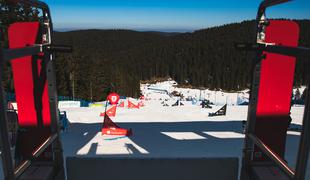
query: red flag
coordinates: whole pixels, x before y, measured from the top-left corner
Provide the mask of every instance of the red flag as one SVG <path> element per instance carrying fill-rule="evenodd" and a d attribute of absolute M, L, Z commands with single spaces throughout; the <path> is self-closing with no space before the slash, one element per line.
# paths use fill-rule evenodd
<path fill-rule="evenodd" d="M 140 101 L 138 104 L 139 107 L 143 107 L 144 105 L 143 101 Z"/>
<path fill-rule="evenodd" d="M 125 105 L 124 101 L 120 103 L 119 107 L 125 107 Z"/>
<path fill-rule="evenodd" d="M 116 93 L 110 93 L 107 98 L 108 100 L 111 105 L 115 105 L 119 103 L 118 102 L 120 98 L 120 96 Z"/>
<path fill-rule="evenodd" d="M 133 104 L 129 99 L 128 101 L 128 108 L 134 108 L 139 109 L 139 105 L 137 105 Z"/>
<path fill-rule="evenodd" d="M 106 111 L 107 115 L 111 117 L 115 117 L 116 113 L 116 105 L 113 105 L 110 109 Z M 101 116 L 105 116 L 105 113 L 104 112 L 99 115 Z"/>
<path fill-rule="evenodd" d="M 102 130 L 102 135 L 111 135 L 126 136 L 130 136 L 132 135 L 132 131 L 131 129 L 127 130 L 128 129 L 121 128 L 112 121 L 109 117 L 110 116 L 105 116 L 104 118 L 104 122 Z"/>

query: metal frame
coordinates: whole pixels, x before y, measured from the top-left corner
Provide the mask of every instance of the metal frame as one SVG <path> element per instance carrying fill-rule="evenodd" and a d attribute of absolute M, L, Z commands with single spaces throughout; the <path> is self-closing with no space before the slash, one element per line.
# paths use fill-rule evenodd
<path fill-rule="evenodd" d="M 256 20 L 257 36 L 257 44 L 250 45 L 250 44 L 237 45 L 237 49 L 238 48 L 249 50 L 253 50 L 257 51 L 257 62 L 254 69 L 252 85 L 251 87 L 250 102 L 248 112 L 247 122 L 244 146 L 243 155 L 243 161 L 242 163 L 243 169 L 248 175 L 252 173 L 252 167 L 253 163 L 252 160 L 254 148 L 254 144 L 260 148 L 271 160 L 275 165 L 287 175 L 290 179 L 295 180 L 304 180 L 305 177 L 310 147 L 310 82 L 309 82 L 304 113 L 303 122 L 303 128 L 301 134 L 299 149 L 297 160 L 297 164 L 295 170 L 291 169 L 286 162 L 275 153 L 255 135 L 256 114 L 258 93 L 260 78 L 261 60 L 265 58 L 263 55 L 263 51 L 275 53 L 290 56 L 298 57 L 303 56 L 310 57 L 310 48 L 300 47 L 295 47 L 281 46 L 270 44 L 263 43 L 263 36 L 261 36 L 267 23 L 266 21 L 265 14 L 266 9 L 269 7 L 287 2 L 292 0 L 266 0 L 261 3 L 258 11 Z"/>
<path fill-rule="evenodd" d="M 263 43 L 259 43 L 257 44 L 238 44 L 237 43 L 236 48 L 241 49 L 243 49 L 255 51 L 261 50 L 266 52 L 282 54 L 283 55 L 297 57 L 303 57 L 307 56 L 310 57 L 310 48 L 304 47 L 296 47 L 284 46 L 274 45 Z"/>
<path fill-rule="evenodd" d="M 5 180 L 9 180 L 14 179 L 14 174 L 13 161 L 10 146 L 11 148 L 10 140 L 9 142 L 8 132 L 7 117 L 5 109 L 6 109 L 4 93 L 4 90 L 2 86 L 2 72 L 4 72 L 4 60 L 3 62 L 4 57 L 2 51 L 0 51 L 0 134 L 1 138 L 0 142 L 1 148 L 1 154 L 3 165 L 3 169 Z"/>
<path fill-rule="evenodd" d="M 22 48 L 10 49 L 0 49 L 0 83 L 2 80 L 2 74 L 4 68 L 4 64 L 14 59 L 26 56 L 36 55 L 43 52 L 44 55 L 42 60 L 46 62 L 46 72 L 48 84 L 48 92 L 50 108 L 51 124 L 51 134 L 32 154 L 32 158 L 21 163 L 18 167 L 14 169 L 12 156 L 8 136 L 7 119 L 5 111 L 6 110 L 4 92 L 2 85 L 0 85 L 0 134 L 3 168 L 5 180 L 12 180 L 16 179 L 25 172 L 25 171 L 32 163 L 39 156 L 51 145 L 54 159 L 53 162 L 54 172 L 64 173 L 62 147 L 60 139 L 60 133 L 58 125 L 58 116 L 57 109 L 58 103 L 56 87 L 56 82 L 53 61 L 53 52 L 57 51 L 62 52 L 70 52 L 72 51 L 71 47 L 65 46 L 52 46 L 52 36 L 51 34 L 53 30 L 52 20 L 50 14 L 49 6 L 43 2 L 35 0 L 21 0 L 13 2 L 38 8 L 43 11 L 43 20 L 44 25 L 47 30 L 47 35 L 44 44 L 40 44 Z"/>
<path fill-rule="evenodd" d="M 57 96 L 55 74 L 53 66 L 53 56 L 52 51 L 57 49 L 66 51 L 66 47 L 53 47 L 51 41 L 52 40 L 51 33 L 53 28 L 49 8 L 45 3 L 34 0 L 21 0 L 17 2 L 19 3 L 39 8 L 43 10 L 44 24 L 47 27 L 48 35 L 46 44 L 36 45 L 30 47 L 0 51 L 0 83 L 2 79 L 1 73 L 3 73 L 4 63 L 13 59 L 24 56 L 37 54 L 44 51 L 44 58 L 43 60 L 47 62 L 47 75 L 49 100 L 51 111 L 51 125 L 52 135 L 35 150 L 32 154 L 33 158 L 22 163 L 19 167 L 14 170 L 12 156 L 10 149 L 10 143 L 8 139 L 7 119 L 5 111 L 4 96 L 4 91 L 2 85 L 0 87 L 0 129 L 2 156 L 4 173 L 6 180 L 13 180 L 20 176 L 31 164 L 33 160 L 41 154 L 48 146 L 52 145 L 54 156 L 54 167 L 58 170 L 63 170 L 63 162 L 62 147 L 59 136 L 57 105 Z M 303 121 L 303 126 L 299 148 L 297 163 L 295 171 L 290 168 L 284 160 L 280 158 L 267 146 L 259 139 L 255 135 L 254 129 L 255 131 L 256 112 L 259 83 L 259 77 L 261 65 L 262 53 L 264 51 L 272 52 L 292 56 L 309 56 L 310 52 L 309 48 L 305 48 L 299 47 L 297 48 L 281 46 L 276 46 L 268 44 L 262 44 L 260 41 L 259 35 L 257 38 L 257 46 L 251 47 L 257 51 L 257 63 L 254 70 L 253 79 L 253 83 L 251 89 L 251 99 L 248 112 L 248 117 L 244 149 L 243 165 L 248 172 L 250 172 L 252 164 L 251 160 L 253 151 L 254 144 L 261 148 L 268 157 L 289 177 L 294 180 L 303 180 L 305 175 L 307 162 L 310 148 L 310 91 L 310 81 L 308 87 L 308 96 L 306 102 L 305 111 Z M 257 34 L 261 33 L 264 27 L 265 16 L 264 15 L 267 8 L 276 5 L 290 1 L 291 0 L 266 0 L 261 3 L 258 11 L 256 20 L 257 26 Z"/>

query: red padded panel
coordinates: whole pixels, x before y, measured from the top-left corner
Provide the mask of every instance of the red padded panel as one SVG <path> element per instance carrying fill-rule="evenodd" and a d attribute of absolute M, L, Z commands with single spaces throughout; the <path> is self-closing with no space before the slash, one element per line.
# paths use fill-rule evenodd
<path fill-rule="evenodd" d="M 255 129 L 256 135 L 276 153 L 283 158 L 285 151 L 286 135 L 290 120 L 290 115 L 291 97 L 292 93 L 296 58 L 282 55 L 264 52 L 267 58 L 263 60 L 261 65 L 260 82 L 259 88 L 257 109 L 256 116 L 257 114 Z M 266 43 L 275 43 L 276 45 L 293 46 L 297 46 L 299 37 L 299 28 L 298 24 L 292 21 L 282 20 L 270 20 L 270 24 L 266 29 Z M 261 152 L 256 146 L 254 154 L 254 159 L 259 160 L 265 160 L 266 156 L 261 156 Z"/>
<path fill-rule="evenodd" d="M 259 92 L 258 99 L 257 116 L 269 116 L 288 115 L 290 111 L 291 93 L 292 93 L 294 74 L 295 66 L 295 62 L 296 58 L 277 54 L 269 53 L 265 53 L 268 58 L 262 61 Z M 299 31 L 299 27 L 295 22 L 291 21 L 274 20 L 270 20 L 270 24 L 266 30 L 266 43 L 276 43 L 277 45 L 294 46 L 298 46 Z"/>
<path fill-rule="evenodd" d="M 38 126 L 38 120 L 37 113 L 35 108 L 34 93 L 34 79 L 33 75 L 32 62 L 32 56 L 27 57 L 19 58 L 12 61 L 12 66 L 16 99 L 18 107 L 18 115 L 19 125 L 24 127 L 31 126 Z M 9 48 L 19 48 L 34 44 L 36 41 L 39 30 L 39 22 L 22 22 L 20 23 L 15 23 L 9 26 L 8 32 L 9 42 Z M 43 125 L 47 126 L 50 125 L 50 110 L 48 98 L 47 85 L 46 81 L 44 88 L 42 99 L 42 117 Z M 41 63 L 42 59 L 37 61 L 38 72 L 42 71 L 41 70 Z"/>

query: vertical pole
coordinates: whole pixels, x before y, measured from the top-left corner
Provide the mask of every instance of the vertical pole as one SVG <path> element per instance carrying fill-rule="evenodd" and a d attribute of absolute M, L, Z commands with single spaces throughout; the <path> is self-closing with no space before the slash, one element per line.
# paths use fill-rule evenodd
<path fill-rule="evenodd" d="M 108 116 L 106 112 L 107 111 L 108 101 L 107 99 L 106 101 L 104 113 L 104 117 L 103 121 L 102 128 L 104 128 L 104 124 L 107 117 Z"/>
<path fill-rule="evenodd" d="M 216 99 L 217 91 L 214 92 L 215 96 L 215 100 L 214 104 L 216 105 Z"/>
<path fill-rule="evenodd" d="M 248 171 L 251 163 L 252 157 L 252 156 L 254 149 L 254 144 L 249 135 L 255 133 L 256 115 L 257 104 L 258 100 L 258 94 L 259 88 L 260 74 L 261 64 L 260 62 L 255 66 L 252 81 L 251 91 L 248 109 L 248 113 L 246 127 L 244 144 L 243 155 L 243 167 L 247 169 Z M 259 55 L 261 53 L 258 53 L 258 57 Z"/>
<path fill-rule="evenodd" d="M 263 57 L 263 52 L 260 50 L 258 50 L 256 56 L 255 63 L 256 63 L 253 69 L 252 79 L 252 83 L 250 93 L 248 112 L 246 127 L 244 145 L 243 151 L 242 168 L 244 168 L 249 174 L 250 170 L 251 164 L 254 148 L 254 143 L 249 136 L 251 134 L 255 134 L 256 117 L 256 113 L 258 100 L 258 95 L 260 79 L 261 64 L 261 60 L 265 57 Z M 266 1 L 262 2 L 259 8 L 256 19 L 256 43 L 261 41 L 265 41 L 264 23 L 266 21 L 265 12 L 265 8 L 262 8 L 262 4 Z"/>
<path fill-rule="evenodd" d="M 299 150 L 297 158 L 297 162 L 296 167 L 295 176 L 294 180 L 304 180 L 305 178 L 307 166 L 307 162 L 309 157 L 310 145 L 310 78 L 309 81 L 307 89 L 307 94 L 304 111 L 303 123 L 301 137 L 299 146 Z"/>
<path fill-rule="evenodd" d="M 90 98 L 92 102 L 93 100 L 93 95 L 92 86 L 92 82 L 90 82 L 90 93 L 91 97 Z"/>
<path fill-rule="evenodd" d="M 64 170 L 63 163 L 64 165 L 63 155 L 63 151 L 62 144 L 60 140 L 60 130 L 58 126 L 59 119 L 58 110 L 58 100 L 56 82 L 54 67 L 53 62 L 54 64 L 53 54 L 47 53 L 49 52 L 44 52 L 45 54 L 44 60 L 47 61 L 47 67 L 46 65 L 47 70 L 47 74 L 48 92 L 50 108 L 51 124 L 51 130 L 52 134 L 58 134 L 57 138 L 52 145 L 53 154 L 54 156 L 54 160 L 55 176 L 62 176 L 57 178 L 65 179 L 64 174 Z M 52 35 L 53 27 L 52 20 L 50 14 L 50 12 L 47 5 L 47 10 L 43 12 L 44 14 L 45 25 L 47 26 L 49 38 L 49 44 L 52 44 Z"/>
<path fill-rule="evenodd" d="M 51 133 L 53 134 L 57 133 L 58 134 L 58 138 L 57 139 L 53 145 L 53 150 L 55 161 L 56 166 L 62 166 L 63 164 L 62 150 L 62 146 L 59 138 L 60 136 L 58 124 L 59 120 L 59 117 L 57 109 L 58 109 L 58 103 L 56 87 L 56 82 L 54 74 L 53 64 L 52 60 L 49 60 L 47 66 L 47 78 L 48 86 L 49 102 L 50 106 L 51 124 Z"/>
<path fill-rule="evenodd" d="M 72 85 L 73 91 L 72 89 L 73 95 L 73 100 L 75 100 L 75 82 L 74 73 L 73 71 L 72 78 Z"/>
<path fill-rule="evenodd" d="M 0 49 L 0 137 L 1 155 L 3 168 L 4 176 L 5 180 L 14 180 L 14 172 L 13 161 L 11 151 L 11 146 L 9 140 L 8 134 L 8 130 L 6 110 L 4 91 L 2 84 L 3 78 L 2 80 L 4 69 L 4 57 L 2 49 Z"/>

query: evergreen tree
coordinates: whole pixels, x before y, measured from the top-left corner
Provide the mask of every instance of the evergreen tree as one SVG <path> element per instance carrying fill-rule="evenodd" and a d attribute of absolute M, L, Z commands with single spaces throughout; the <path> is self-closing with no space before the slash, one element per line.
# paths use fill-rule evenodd
<path fill-rule="evenodd" d="M 299 88 L 297 88 L 296 92 L 295 90 L 294 101 L 299 101 L 301 98 L 301 94 Z"/>
<path fill-rule="evenodd" d="M 302 101 L 305 102 L 305 101 L 307 97 L 307 88 L 309 87 L 305 88 L 301 96 Z M 308 98 L 309 98 L 309 97 L 308 96 Z"/>
<path fill-rule="evenodd" d="M 255 36 L 255 21 L 246 21 L 239 23 L 234 23 L 226 25 L 199 30 L 192 33 L 175 33 L 139 32 L 127 30 L 83 30 L 67 32 L 54 32 L 54 44 L 61 44 L 72 45 L 74 49 L 73 54 L 55 54 L 57 85 L 58 94 L 65 96 L 74 96 L 77 98 L 92 99 L 95 101 L 100 101 L 105 99 L 106 95 L 105 89 L 114 83 L 114 91 L 117 91 L 120 95 L 138 97 L 140 92 L 139 85 L 140 81 L 148 80 L 155 78 L 170 77 L 174 79 L 180 84 L 186 84 L 186 81 L 195 87 L 203 87 L 211 89 L 222 89 L 228 91 L 236 91 L 248 88 L 251 81 L 251 77 L 254 65 L 255 52 L 244 52 L 236 50 L 234 44 L 240 42 L 254 42 Z M 295 82 L 295 86 L 304 85 L 307 72 L 307 59 L 299 58 L 296 65 Z M 310 24 L 309 20 L 298 21 L 301 27 L 300 38 L 300 46 L 309 46 L 310 42 L 310 33 L 309 35 Z M 8 81 L 4 83 L 9 92 L 13 92 L 12 83 Z M 15 21 L 23 20 L 17 18 L 5 23 L 1 15 L 0 23 L 7 25 Z M 7 77 L 11 77 L 11 72 L 4 72 Z M 25 15 L 30 13 L 20 12 Z M 11 8 L 14 13 L 17 11 Z M 11 12 L 7 9 L 7 13 Z"/>

